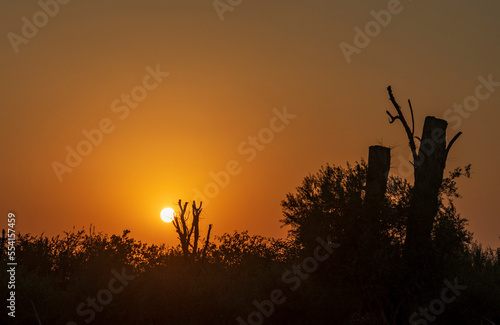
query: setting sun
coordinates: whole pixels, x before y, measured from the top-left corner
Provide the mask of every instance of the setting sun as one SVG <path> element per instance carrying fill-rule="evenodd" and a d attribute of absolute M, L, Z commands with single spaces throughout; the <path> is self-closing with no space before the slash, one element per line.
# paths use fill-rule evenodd
<path fill-rule="evenodd" d="M 174 220 L 175 212 L 172 208 L 168 208 L 168 207 L 161 211 L 161 219 L 165 222 L 169 223 L 173 221 Z"/>

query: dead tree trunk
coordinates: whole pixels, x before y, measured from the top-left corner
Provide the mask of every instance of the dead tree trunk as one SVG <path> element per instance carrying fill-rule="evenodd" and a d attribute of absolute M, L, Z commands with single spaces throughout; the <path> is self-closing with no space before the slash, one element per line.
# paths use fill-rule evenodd
<path fill-rule="evenodd" d="M 363 219 L 360 226 L 360 230 L 362 239 L 359 243 L 364 243 L 361 247 L 361 256 L 365 255 L 367 259 L 365 264 L 361 266 L 373 274 L 380 274 L 378 270 L 373 265 L 373 261 L 379 254 L 380 250 L 384 249 L 383 240 L 383 222 L 385 199 L 391 157 L 390 148 L 379 146 L 370 146 L 369 150 L 368 165 L 366 179 Z M 365 302 L 375 317 L 377 317 L 380 323 L 384 324 L 388 323 L 387 318 L 392 316 L 393 307 L 389 296 L 381 295 L 374 300 L 371 298 Z"/>
<path fill-rule="evenodd" d="M 364 235 L 369 235 L 374 242 L 373 244 L 377 244 L 380 242 L 381 228 L 380 220 L 381 220 L 390 166 L 390 148 L 379 146 L 369 146 L 369 153 L 365 197 L 364 201 L 365 209 L 365 220 L 363 220 L 365 229 L 370 233 Z M 379 245 L 374 245 L 374 248 Z"/>
<path fill-rule="evenodd" d="M 372 205 L 380 205 L 383 201 L 386 190 L 391 157 L 390 156 L 390 148 L 379 146 L 369 146 L 369 154 L 367 176 L 366 185 L 365 204 Z"/>
<path fill-rule="evenodd" d="M 354 241 L 354 243 L 358 248 L 369 256 L 377 251 L 380 247 L 382 235 L 382 230 L 381 223 L 388 177 L 390 166 L 390 149 L 382 146 L 369 146 L 369 152 L 368 165 L 366 178 L 365 193 L 363 203 L 363 211 L 359 218 L 359 222 Z"/>
<path fill-rule="evenodd" d="M 447 156 L 453 144 L 461 134 L 459 131 L 446 147 L 446 135 L 447 121 L 433 117 L 426 117 L 419 149 L 417 154 L 417 148 L 415 143 L 413 110 L 410 101 L 408 101 L 412 120 L 411 130 L 402 112 L 401 108 L 393 96 L 390 85 L 388 89 L 390 99 L 398 114 L 394 116 L 387 110 L 391 124 L 396 120 L 400 120 L 406 132 L 413 158 L 414 172 L 414 184 L 408 218 L 404 254 L 409 266 L 418 274 L 425 269 L 429 269 L 426 261 L 432 261 L 431 252 L 431 236 L 433 225 L 438 209 L 438 199 L 439 189 L 442 183 Z"/>
<path fill-rule="evenodd" d="M 418 153 L 417 158 L 414 162 L 415 179 L 411 201 L 411 210 L 408 216 L 407 231 L 405 245 L 405 252 L 409 261 L 411 266 L 423 265 L 432 256 L 426 256 L 431 254 L 431 234 L 435 218 L 438 211 L 438 201 L 439 189 L 442 183 L 446 160 L 447 153 L 446 146 L 446 135 L 447 121 L 433 117 L 426 117 Z"/>
<path fill-rule="evenodd" d="M 212 226 L 210 223 L 203 249 L 198 248 L 198 243 L 200 238 L 199 227 L 199 222 L 202 209 L 202 201 L 197 208 L 195 201 L 192 204 L 192 212 L 193 216 L 191 222 L 191 227 L 187 224 L 189 217 L 187 208 L 188 204 L 186 201 L 183 205 L 180 199 L 178 203 L 180 211 L 180 215 L 174 217 L 173 224 L 179 237 L 183 254 L 187 261 L 196 261 L 205 258 L 209 242 Z"/>

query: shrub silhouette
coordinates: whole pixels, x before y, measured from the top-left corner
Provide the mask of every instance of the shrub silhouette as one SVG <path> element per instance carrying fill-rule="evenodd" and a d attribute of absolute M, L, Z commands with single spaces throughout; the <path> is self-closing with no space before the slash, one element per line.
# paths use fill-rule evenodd
<path fill-rule="evenodd" d="M 498 322 L 500 307 L 500 251 L 482 247 L 473 241 L 466 222 L 456 211 L 454 200 L 458 198 L 457 179 L 470 173 L 469 167 L 454 170 L 444 181 L 440 191 L 439 210 L 432 232 L 432 247 L 440 263 L 418 297 L 408 295 L 400 284 L 404 280 L 403 245 L 405 237 L 405 222 L 412 186 L 403 179 L 390 176 L 380 220 L 380 233 L 373 233 L 371 226 L 362 224 L 363 205 L 367 165 L 363 162 L 344 168 L 329 165 L 306 177 L 295 193 L 288 194 L 283 202 L 284 224 L 291 226 L 290 237 L 286 239 L 267 238 L 244 231 L 217 236 L 207 247 L 202 271 L 196 263 L 187 263 L 182 246 L 148 245 L 132 238 L 128 229 L 119 235 L 107 235 L 91 229 L 72 230 L 51 238 L 41 235 L 19 234 L 17 244 L 17 310 L 15 324 L 29 324 L 38 323 L 33 304 L 42 324 L 65 324 L 70 321 L 85 325 L 86 318 L 78 315 L 76 308 L 89 297 L 95 297 L 100 290 L 106 288 L 113 275 L 110 271 L 125 269 L 136 277 L 97 314 L 91 324 L 237 324 L 236 317 L 245 317 L 256 309 L 252 302 L 268 299 L 272 290 L 279 288 L 287 293 L 287 301 L 265 320 L 265 324 L 382 324 L 389 321 L 402 304 L 415 311 L 439 296 L 444 280 L 457 278 L 468 287 L 439 317 L 435 324 L 477 324 L 487 320 Z M 328 237 L 342 245 L 293 293 L 282 283 L 281 276 L 294 265 L 299 265 L 314 250 L 316 237 Z M 6 286 L 8 272 L 1 272 L 0 278 Z M 6 248 L 4 244 L 1 264 L 6 265 Z M 13 321 L 2 313 L 0 322 Z M 371 245 L 375 239 L 379 244 Z"/>

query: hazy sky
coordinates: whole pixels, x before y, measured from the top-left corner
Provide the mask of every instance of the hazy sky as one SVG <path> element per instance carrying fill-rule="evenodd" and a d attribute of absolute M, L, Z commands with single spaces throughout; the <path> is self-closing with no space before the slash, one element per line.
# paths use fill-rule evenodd
<path fill-rule="evenodd" d="M 367 157 L 368 146 L 379 143 L 393 147 L 391 173 L 412 178 L 406 171 L 409 154 L 406 136 L 400 124 L 389 125 L 385 110 L 392 109 L 385 88 L 391 84 L 401 105 L 411 98 L 415 114 L 417 135 L 420 135 L 425 116 L 445 117 L 449 122 L 448 139 L 461 130 L 463 134 L 450 153 L 448 169 L 473 163 L 473 178 L 458 183 L 463 197 L 458 204 L 460 213 L 470 220 L 470 228 L 480 242 L 495 247 L 500 246 L 498 185 L 500 156 L 497 129 L 500 115 L 500 3 L 496 1 L 309 1 L 281 0 L 277 1 L 219 0 L 216 10 L 212 1 L 151 0 L 147 1 L 44 1 L 47 15 L 37 1 L 0 1 L 0 65 L 2 70 L 0 103 L 2 163 L 0 203 L 4 214 L 15 210 L 20 232 L 55 234 L 92 224 L 105 233 L 119 233 L 124 229 L 132 229 L 132 236 L 150 243 L 177 243 L 172 225 L 163 223 L 158 216 L 162 208 L 175 205 L 178 199 L 191 200 L 197 188 L 209 199 L 203 222 L 214 224 L 214 234 L 248 229 L 252 233 L 267 236 L 283 236 L 280 201 L 300 184 L 303 178 L 327 163 L 342 165 Z M 80 157 L 66 157 L 73 150 L 87 156 Z"/>

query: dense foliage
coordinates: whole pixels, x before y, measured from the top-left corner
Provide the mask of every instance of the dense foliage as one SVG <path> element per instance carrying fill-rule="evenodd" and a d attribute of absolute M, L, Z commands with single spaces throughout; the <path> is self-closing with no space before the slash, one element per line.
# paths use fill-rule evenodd
<path fill-rule="evenodd" d="M 269 299 L 277 289 L 287 298 L 284 303 L 274 305 L 272 311 L 262 317 L 265 324 L 367 324 L 404 323 L 396 317 L 404 310 L 411 312 L 427 306 L 434 299 L 439 297 L 446 280 L 453 282 L 456 277 L 467 288 L 435 319 L 434 324 L 478 324 L 489 321 L 500 323 L 500 249 L 493 250 L 474 243 L 466 221 L 457 212 L 453 202 L 458 196 L 456 181 L 460 176 L 470 176 L 470 167 L 453 170 L 443 183 L 440 195 L 440 207 L 433 230 L 433 255 L 439 262 L 426 283 L 419 283 L 420 294 L 410 296 L 402 284 L 408 271 L 402 258 L 407 210 L 412 187 L 406 180 L 390 176 L 383 208 L 375 217 L 364 206 L 366 166 L 363 162 L 344 168 L 327 165 L 315 174 L 306 177 L 296 193 L 288 194 L 282 205 L 285 225 L 290 227 L 290 237 L 286 239 L 265 238 L 237 232 L 216 237 L 209 247 L 206 260 L 187 260 L 180 248 L 145 244 L 132 238 L 127 230 L 119 236 L 74 229 L 58 237 L 19 235 L 17 245 L 17 309 L 15 323 L 24 324 L 49 324 L 239 324 L 238 317 L 247 322 L 259 303 Z M 329 256 L 310 267 L 311 257 L 315 255 L 321 244 L 338 243 Z M 5 289 L 8 279 L 8 273 L 2 270 L 0 278 Z M 2 247 L 2 268 L 6 265 L 6 248 Z M 303 278 L 293 278 L 297 267 L 303 271 Z M 12 321 L 2 312 L 1 324 Z M 88 306 L 94 298 L 98 308 Z M 259 324 L 259 318 L 253 318 L 253 324 Z"/>

